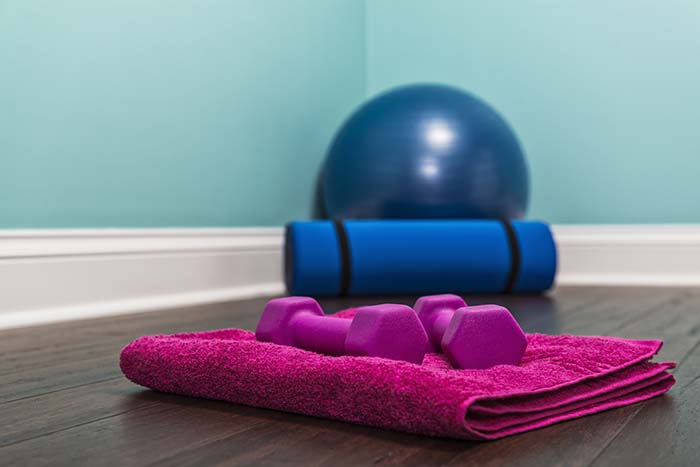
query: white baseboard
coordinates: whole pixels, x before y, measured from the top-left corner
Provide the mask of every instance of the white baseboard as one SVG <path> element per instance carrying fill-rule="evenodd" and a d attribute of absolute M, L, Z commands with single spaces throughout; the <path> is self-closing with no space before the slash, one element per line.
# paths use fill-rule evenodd
<path fill-rule="evenodd" d="M 279 228 L 222 228 L 218 229 L 154 229 L 0 230 L 0 329 L 206 303 L 283 293 L 282 256 L 283 230 Z M 558 225 L 553 227 L 559 255 L 558 285 L 700 286 L 700 225 Z"/>
<path fill-rule="evenodd" d="M 281 283 L 266 283 L 256 286 L 241 286 L 224 289 L 177 293 L 129 299 L 122 299 L 84 304 L 0 313 L 0 329 L 4 329 L 36 325 L 57 322 L 145 312 L 192 305 L 197 305 L 249 298 L 282 294 L 284 290 Z"/>
<path fill-rule="evenodd" d="M 52 322 L 145 311 L 161 308 L 199 304 L 282 293 L 282 228 L 226 228 L 222 229 L 137 229 L 0 231 L 0 329 Z"/>
<path fill-rule="evenodd" d="M 557 225 L 552 227 L 558 250 L 559 264 L 557 279 L 559 285 L 700 286 L 700 224 L 670 225 Z"/>

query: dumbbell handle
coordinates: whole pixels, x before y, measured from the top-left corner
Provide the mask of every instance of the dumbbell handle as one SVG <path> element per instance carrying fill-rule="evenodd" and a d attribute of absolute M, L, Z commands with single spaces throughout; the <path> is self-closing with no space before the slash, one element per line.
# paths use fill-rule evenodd
<path fill-rule="evenodd" d="M 335 356 L 345 355 L 345 342 L 352 320 L 325 316 L 321 316 L 311 313 L 300 313 L 289 322 L 293 329 L 295 346 L 304 349 Z"/>
<path fill-rule="evenodd" d="M 430 337 L 431 341 L 436 348 L 440 350 L 443 336 L 454 315 L 454 309 L 444 308 L 437 313 L 437 315 L 430 329 Z"/>

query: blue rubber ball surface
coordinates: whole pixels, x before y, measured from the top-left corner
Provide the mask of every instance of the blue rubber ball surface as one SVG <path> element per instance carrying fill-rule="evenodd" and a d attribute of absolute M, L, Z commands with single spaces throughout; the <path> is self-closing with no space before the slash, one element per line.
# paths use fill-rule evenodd
<path fill-rule="evenodd" d="M 422 84 L 400 87 L 375 97 L 357 109 L 338 131 L 329 149 L 322 177 L 323 201 L 327 217 L 355 219 L 486 218 L 514 219 L 523 217 L 527 208 L 529 193 L 528 171 L 524 155 L 516 136 L 505 120 L 485 102 L 457 88 L 442 85 Z"/>

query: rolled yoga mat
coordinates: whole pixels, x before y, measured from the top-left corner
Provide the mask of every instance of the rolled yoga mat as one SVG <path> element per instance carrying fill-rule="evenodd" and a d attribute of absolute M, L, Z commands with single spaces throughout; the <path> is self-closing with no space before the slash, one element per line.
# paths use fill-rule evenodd
<path fill-rule="evenodd" d="M 556 267 L 556 247 L 548 224 L 536 221 L 456 220 L 412 221 L 386 220 L 349 220 L 345 221 L 300 221 L 287 224 L 285 244 L 285 279 L 289 293 L 295 295 L 329 296 L 342 295 L 410 295 L 440 293 L 528 293 L 545 291 L 553 285 Z"/>

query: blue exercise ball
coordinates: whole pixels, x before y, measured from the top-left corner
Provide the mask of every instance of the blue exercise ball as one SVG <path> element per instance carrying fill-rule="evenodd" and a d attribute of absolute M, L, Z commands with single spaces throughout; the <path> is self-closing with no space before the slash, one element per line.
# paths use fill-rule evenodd
<path fill-rule="evenodd" d="M 356 110 L 337 132 L 329 149 L 321 178 L 322 198 L 326 215 L 332 218 L 367 219 L 394 218 L 405 219 L 428 218 L 493 218 L 510 219 L 523 217 L 527 208 L 529 193 L 528 172 L 524 154 L 514 132 L 500 115 L 485 102 L 457 88 L 432 84 L 419 84 L 400 87 L 373 98 Z"/>

